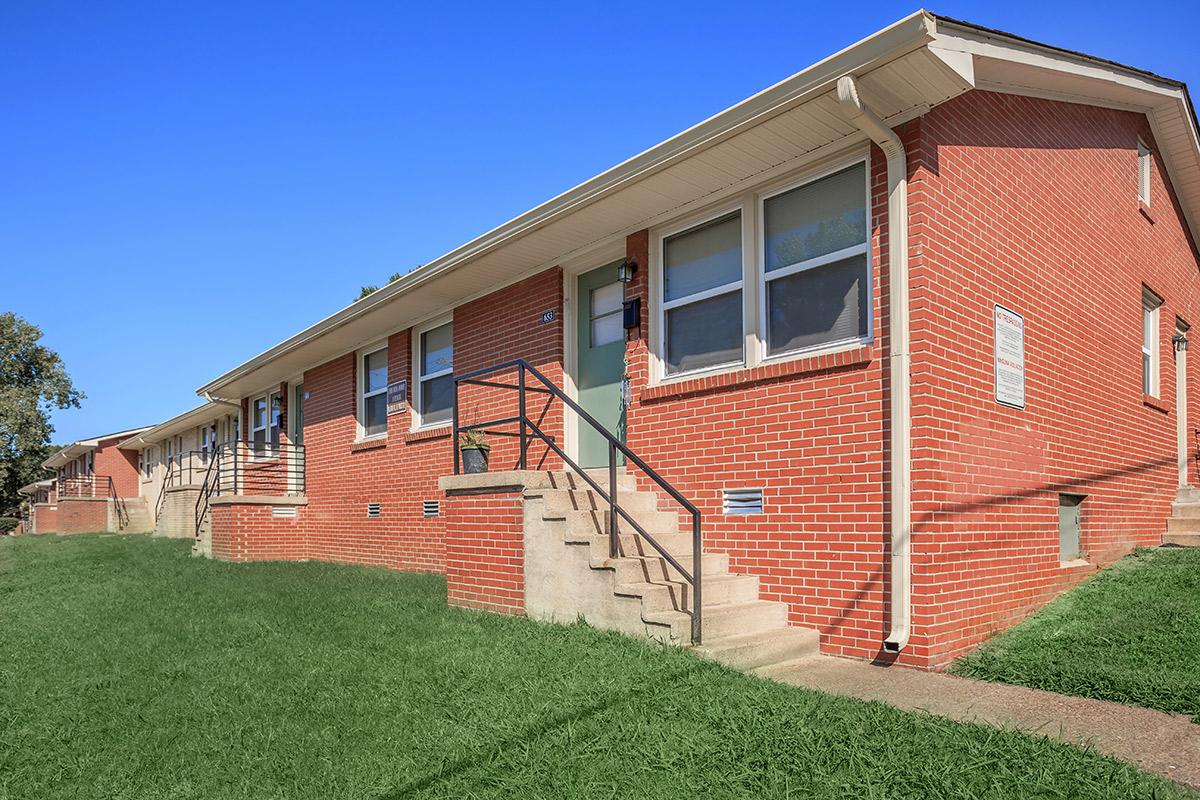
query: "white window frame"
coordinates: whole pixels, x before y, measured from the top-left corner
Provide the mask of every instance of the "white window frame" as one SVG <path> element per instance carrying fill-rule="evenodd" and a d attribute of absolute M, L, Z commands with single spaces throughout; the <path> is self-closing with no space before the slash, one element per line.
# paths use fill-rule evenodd
<path fill-rule="evenodd" d="M 1142 298 L 1142 332 L 1141 341 L 1142 363 L 1142 386 L 1144 394 L 1157 399 L 1160 395 L 1161 351 L 1160 330 L 1162 299 L 1147 287 L 1143 287 Z M 1149 346 L 1146 340 L 1147 328 L 1152 334 Z"/>
<path fill-rule="evenodd" d="M 739 201 L 722 205 L 717 209 L 672 225 L 657 232 L 653 242 L 655 268 L 652 275 L 655 286 L 655 325 L 657 334 L 654 351 L 658 365 L 658 373 L 664 382 L 677 380 L 736 368 L 746 361 L 746 268 L 748 221 L 744 202 Z M 742 354 L 738 359 L 672 374 L 667 374 L 667 314 L 670 310 L 734 292 L 739 291 L 742 296 Z M 739 214 L 742 257 L 742 273 L 738 280 L 670 301 L 665 301 L 665 243 L 668 239 L 701 227 L 735 213 Z"/>
<path fill-rule="evenodd" d="M 421 345 L 423 334 L 447 324 L 451 325 L 451 339 L 453 344 L 453 313 L 429 321 L 413 329 L 411 345 L 412 349 L 412 378 L 411 405 L 413 412 L 413 430 L 433 429 L 451 426 L 454 419 L 425 423 L 423 419 L 423 382 L 454 373 L 453 358 L 450 367 L 428 375 L 421 375 L 422 358 Z"/>
<path fill-rule="evenodd" d="M 278 453 L 278 448 L 271 440 L 271 400 L 273 396 L 278 396 L 278 390 L 274 390 L 252 396 L 249 405 L 249 423 L 250 421 L 248 448 L 251 460 L 267 460 L 275 458 Z M 263 426 L 255 426 L 255 404 L 261 400 L 264 404 Z M 264 440 L 262 452 L 255 452 L 254 434 L 259 431 L 264 431 Z"/>
<path fill-rule="evenodd" d="M 755 209 L 755 264 L 758 300 L 756 337 L 757 362 L 763 364 L 789 360 L 821 353 L 853 348 L 872 342 L 874 335 L 874 267 L 872 255 L 872 224 L 869 156 L 861 155 L 791 179 L 786 183 L 771 187 L 757 194 Z M 858 165 L 864 165 L 864 194 L 866 214 L 866 239 L 863 243 L 775 270 L 768 274 L 765 265 L 765 205 L 770 199 Z M 768 354 L 768 285 L 770 281 L 853 257 L 865 254 L 867 275 L 866 296 L 867 322 L 865 335 L 849 337 L 840 340 L 783 351 L 772 355 Z"/>
<path fill-rule="evenodd" d="M 651 309 L 650 352 L 651 358 L 650 385 L 666 385 L 712 375 L 736 372 L 764 365 L 850 350 L 872 343 L 875 337 L 875 266 L 873 256 L 874 234 L 873 200 L 871 190 L 872 163 L 868 150 L 857 148 L 817 164 L 810 165 L 781 179 L 751 188 L 737 197 L 711 209 L 667 224 L 651 231 L 649 290 Z M 764 229 L 764 204 L 767 199 L 844 170 L 860 163 L 865 165 L 864 193 L 867 217 L 867 241 L 862 245 L 778 270 L 770 279 L 787 275 L 863 251 L 867 259 L 867 318 L 866 336 L 791 350 L 767 356 L 766 326 L 767 322 L 765 256 L 762 240 Z M 665 306 L 674 307 L 680 303 L 663 304 L 663 244 L 666 239 L 736 211 L 741 211 L 742 230 L 743 276 L 740 282 L 743 299 L 743 355 L 740 360 L 672 374 L 666 373 L 666 347 Z M 709 290 L 711 296 L 720 295 L 725 287 Z M 689 300 L 704 299 L 699 293 Z"/>
<path fill-rule="evenodd" d="M 386 411 L 385 412 L 385 429 L 382 433 L 367 435 L 365 415 L 367 398 L 387 393 L 387 384 L 391 379 L 389 363 L 389 376 L 382 389 L 366 392 L 367 378 L 365 365 L 367 357 L 388 349 L 387 340 L 375 343 L 358 351 L 356 373 L 357 371 L 356 392 L 357 397 L 356 426 L 356 441 L 364 441 L 382 439 L 387 438 Z"/>
<path fill-rule="evenodd" d="M 1148 145 L 1139 137 L 1137 141 L 1138 167 L 1138 192 L 1139 200 L 1147 206 L 1150 206 L 1151 192 L 1152 152 Z"/>

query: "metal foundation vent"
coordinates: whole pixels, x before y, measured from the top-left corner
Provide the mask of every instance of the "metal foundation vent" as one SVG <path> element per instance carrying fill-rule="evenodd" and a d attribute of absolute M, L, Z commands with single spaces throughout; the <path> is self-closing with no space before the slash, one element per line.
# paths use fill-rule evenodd
<path fill-rule="evenodd" d="M 277 518 L 297 518 L 298 514 L 297 509 L 292 506 L 273 506 L 271 510 L 272 517 Z"/>
<path fill-rule="evenodd" d="M 381 516 L 381 503 L 367 503 L 367 518 L 376 518 Z"/>
<path fill-rule="evenodd" d="M 730 515 L 759 514 L 764 513 L 763 489 L 723 489 L 723 514 Z"/>
<path fill-rule="evenodd" d="M 424 517 L 435 517 L 440 516 L 440 500 L 425 500 L 422 504 Z"/>

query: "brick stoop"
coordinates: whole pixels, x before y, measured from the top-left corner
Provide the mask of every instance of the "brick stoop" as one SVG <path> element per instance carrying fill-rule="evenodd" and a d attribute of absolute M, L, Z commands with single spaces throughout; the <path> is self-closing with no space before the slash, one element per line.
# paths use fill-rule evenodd
<path fill-rule="evenodd" d="M 524 575 L 525 611 L 530 617 L 561 622 L 583 620 L 592 625 L 674 645 L 691 646 L 692 589 L 652 545 L 623 521 L 619 522 L 618 556 L 609 557 L 609 505 L 575 473 L 546 472 L 542 473 L 500 473 L 443 480 L 443 488 L 454 495 L 456 483 L 464 485 L 463 498 L 486 483 L 513 488 L 521 485 L 524 511 Z M 789 627 L 787 604 L 760 599 L 758 577 L 731 573 L 726 553 L 703 553 L 704 643 L 696 649 L 697 654 L 746 670 L 802 659 L 817 654 L 820 640 L 816 630 Z M 692 570 L 692 534 L 681 529 L 681 514 L 661 506 L 657 494 L 637 489 L 632 474 L 618 477 L 619 504 L 685 569 Z M 597 475 L 597 482 L 604 486 L 608 477 Z"/>

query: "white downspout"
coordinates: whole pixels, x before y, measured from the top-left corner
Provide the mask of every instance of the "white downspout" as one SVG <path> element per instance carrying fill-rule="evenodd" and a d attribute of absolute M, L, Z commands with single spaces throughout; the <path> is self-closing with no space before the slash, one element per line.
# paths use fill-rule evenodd
<path fill-rule="evenodd" d="M 910 318 L 908 280 L 908 227 L 906 151 L 899 137 L 861 100 L 855 77 L 848 75 L 839 78 L 837 86 L 838 99 L 848 119 L 881 148 L 887 159 L 888 187 L 889 338 L 890 410 L 891 537 L 891 631 L 883 643 L 885 652 L 899 652 L 907 645 L 911 627 L 911 573 L 910 536 L 912 524 L 911 495 L 911 433 Z"/>

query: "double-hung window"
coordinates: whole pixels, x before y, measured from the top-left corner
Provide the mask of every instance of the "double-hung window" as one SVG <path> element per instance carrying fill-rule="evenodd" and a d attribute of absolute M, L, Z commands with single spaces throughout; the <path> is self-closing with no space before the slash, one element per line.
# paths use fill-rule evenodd
<path fill-rule="evenodd" d="M 260 457 L 274 454 L 280 442 L 281 398 L 278 392 L 274 392 L 257 398 L 251 403 L 251 441 L 253 454 Z"/>
<path fill-rule="evenodd" d="M 453 322 L 444 322 L 419 332 L 416 338 L 417 388 L 415 395 L 419 427 L 442 423 L 451 419 L 454 393 L 453 370 Z"/>
<path fill-rule="evenodd" d="M 853 342 L 868 337 L 870 320 L 868 243 L 865 164 L 860 163 L 836 173 L 764 199 L 762 209 L 761 261 L 763 266 L 765 313 L 762 328 L 767 356 Z"/>
<path fill-rule="evenodd" d="M 663 352 L 666 375 L 671 375 L 740 362 L 743 357 L 742 289 L 743 285 L 742 214 L 736 211 L 662 239 L 662 317 L 665 345 Z"/>
<path fill-rule="evenodd" d="M 659 328 L 654 335 L 659 377 L 666 378 L 726 368 L 752 367 L 771 360 L 835 348 L 846 348 L 870 341 L 872 334 L 872 283 L 867 159 L 859 158 L 816 177 L 765 191 L 745 193 L 735 208 L 684 230 L 670 229 L 659 235 L 656 295 Z"/>
<path fill-rule="evenodd" d="M 386 398 L 388 382 L 388 349 L 385 347 L 361 354 L 360 371 L 360 391 L 359 418 L 362 438 L 380 437 L 387 434 L 387 421 Z"/>
<path fill-rule="evenodd" d="M 1157 398 L 1159 392 L 1159 357 L 1158 334 L 1161 299 L 1148 289 L 1143 288 L 1142 317 L 1142 374 L 1143 394 Z"/>

